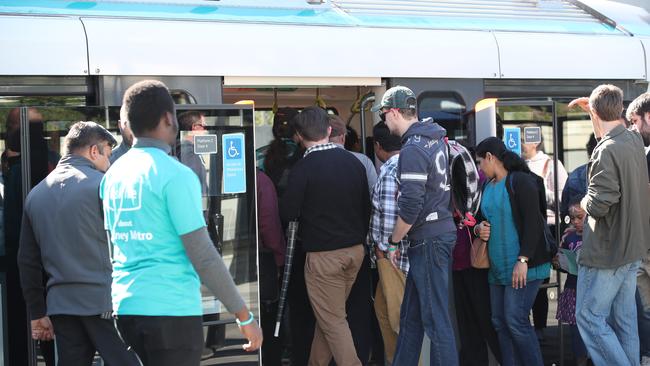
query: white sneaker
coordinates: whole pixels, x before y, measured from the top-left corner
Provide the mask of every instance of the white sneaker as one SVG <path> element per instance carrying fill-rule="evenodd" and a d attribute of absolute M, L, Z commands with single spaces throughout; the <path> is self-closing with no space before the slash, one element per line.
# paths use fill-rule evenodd
<path fill-rule="evenodd" d="M 650 366 L 650 357 L 646 356 L 643 356 L 641 360 L 641 366 Z"/>

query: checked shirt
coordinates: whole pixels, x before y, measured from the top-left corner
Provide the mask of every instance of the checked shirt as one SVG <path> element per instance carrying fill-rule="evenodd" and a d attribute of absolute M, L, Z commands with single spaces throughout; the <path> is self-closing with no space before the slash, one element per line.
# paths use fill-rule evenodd
<path fill-rule="evenodd" d="M 369 252 L 373 262 L 376 260 L 374 248 L 377 247 L 384 252 L 388 257 L 388 241 L 398 218 L 398 209 L 397 202 L 398 188 L 397 169 L 399 154 L 397 154 L 388 159 L 382 166 L 376 183 L 373 189 L 371 199 L 372 204 L 370 224 L 368 238 Z M 408 274 L 409 266 L 407 254 L 407 242 L 402 240 L 399 247 L 400 255 L 398 262 L 398 267 L 404 274 Z"/>

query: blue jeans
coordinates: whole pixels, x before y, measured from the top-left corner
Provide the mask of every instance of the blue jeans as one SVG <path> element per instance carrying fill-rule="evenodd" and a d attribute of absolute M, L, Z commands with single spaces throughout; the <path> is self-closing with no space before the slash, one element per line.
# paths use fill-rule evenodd
<path fill-rule="evenodd" d="M 456 230 L 430 239 L 410 241 L 408 252 L 410 268 L 406 281 L 404 296 L 400 312 L 400 329 L 393 364 L 401 366 L 414 366 L 418 364 L 425 331 L 431 342 L 430 365 L 436 365 L 453 366 L 458 365 L 458 357 L 454 334 L 449 314 L 449 292 L 448 288 L 451 263 L 451 255 L 456 239 Z"/>
<path fill-rule="evenodd" d="M 638 329 L 640 345 L 640 354 L 643 358 L 643 356 L 650 357 L 650 309 L 644 309 L 644 305 L 642 302 L 638 289 L 637 288 L 636 295 L 637 310 L 638 320 Z"/>
<path fill-rule="evenodd" d="M 583 340 L 595 365 L 639 365 L 639 340 L 637 326 L 637 319 L 631 314 L 636 314 L 636 306 L 635 295 L 637 270 L 641 261 L 637 261 L 612 269 L 601 269 L 579 265 L 577 285 L 576 320 Z"/>
<path fill-rule="evenodd" d="M 492 315 L 492 321 L 498 336 L 502 355 L 502 366 L 524 365 L 529 366 L 543 366 L 543 361 L 537 337 L 529 319 L 529 314 L 543 279 L 529 281 L 523 289 L 515 289 L 510 285 L 490 285 L 490 291 Z"/>

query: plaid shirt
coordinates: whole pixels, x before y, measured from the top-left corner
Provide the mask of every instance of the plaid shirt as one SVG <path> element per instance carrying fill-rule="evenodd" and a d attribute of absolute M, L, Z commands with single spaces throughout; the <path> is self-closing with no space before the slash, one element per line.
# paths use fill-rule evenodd
<path fill-rule="evenodd" d="M 313 152 L 320 151 L 328 150 L 331 149 L 338 148 L 337 145 L 328 142 L 328 143 L 321 144 L 312 146 L 307 149 L 306 150 L 303 156 L 304 157 Z"/>
<path fill-rule="evenodd" d="M 384 252 L 388 258 L 388 241 L 398 218 L 397 196 L 398 192 L 397 167 L 399 153 L 388 159 L 382 166 L 376 183 L 372 193 L 372 204 L 371 217 L 368 238 L 369 251 L 373 264 L 376 260 L 375 251 L 375 246 Z M 409 268 L 409 264 L 407 254 L 408 243 L 402 239 L 399 248 L 401 256 L 398 261 L 398 268 L 407 275 Z"/>

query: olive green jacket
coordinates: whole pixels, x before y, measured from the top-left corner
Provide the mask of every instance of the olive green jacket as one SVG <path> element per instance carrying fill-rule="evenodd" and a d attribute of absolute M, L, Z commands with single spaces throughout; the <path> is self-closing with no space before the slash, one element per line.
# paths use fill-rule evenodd
<path fill-rule="evenodd" d="M 650 247 L 650 192 L 648 184 L 648 174 L 642 139 L 638 133 L 626 129 L 623 125 L 619 125 L 604 136 L 593 151 L 589 164 L 588 191 L 580 204 L 588 214 L 584 228 L 582 249 L 578 259 L 580 265 L 604 269 L 613 269 L 644 258 Z"/>

